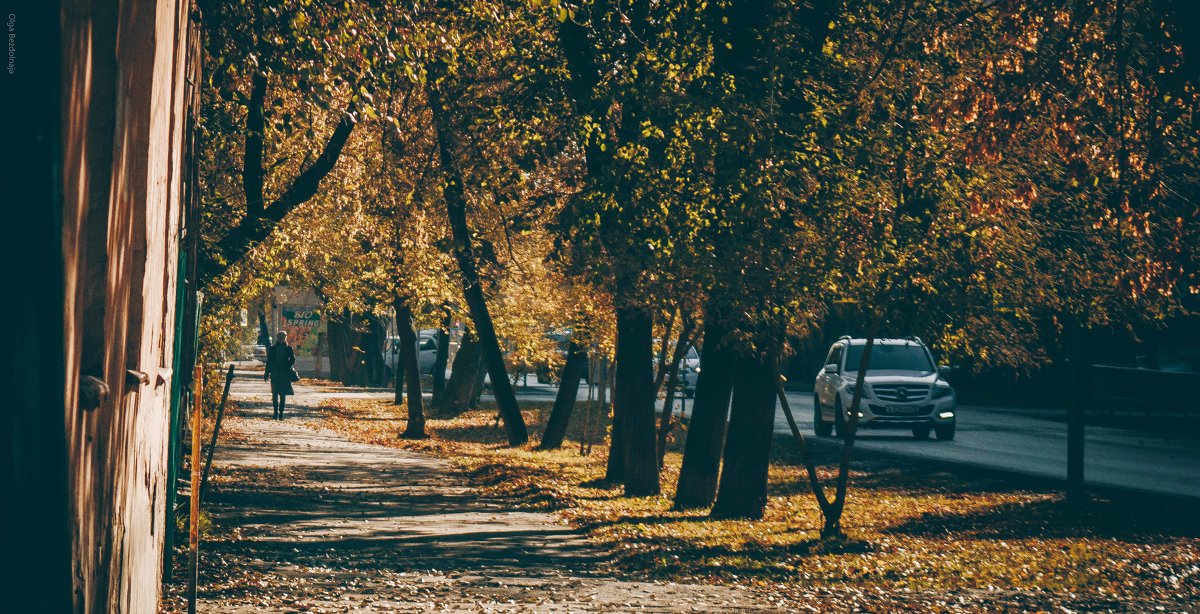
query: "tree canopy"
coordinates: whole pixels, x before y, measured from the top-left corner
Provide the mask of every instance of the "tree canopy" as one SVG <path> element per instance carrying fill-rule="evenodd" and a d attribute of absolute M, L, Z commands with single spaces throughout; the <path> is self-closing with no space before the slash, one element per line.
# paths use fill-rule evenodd
<path fill-rule="evenodd" d="M 216 300 L 208 317 L 218 330 L 234 308 L 281 280 L 318 289 L 328 311 L 385 314 L 403 302 L 422 326 L 437 326 L 451 308 L 489 345 L 492 382 L 537 364 L 559 369 L 565 357 L 550 332 L 573 331 L 599 353 L 618 360 L 613 454 L 623 459 L 628 495 L 658 493 L 653 416 L 653 338 L 668 336 L 667 318 L 701 318 L 703 354 L 737 374 L 701 389 L 714 416 L 700 455 L 720 448 L 730 395 L 733 406 L 721 488 L 739 489 L 731 515 L 760 515 L 767 460 L 742 461 L 771 437 L 761 417 L 775 411 L 773 380 L 783 359 L 840 313 L 857 333 L 920 334 L 943 355 L 976 369 L 1003 367 L 1027 374 L 1051 361 L 1066 325 L 1130 335 L 1134 322 L 1155 325 L 1186 310 L 1200 290 L 1200 153 L 1194 8 L 1170 0 L 886 0 L 854 2 L 474 0 L 464 3 L 292 2 L 203 3 L 210 34 L 203 123 L 204 271 Z M 500 407 L 513 445 L 526 442 L 516 398 Z M 718 459 L 703 464 L 710 490 L 715 489 Z"/>

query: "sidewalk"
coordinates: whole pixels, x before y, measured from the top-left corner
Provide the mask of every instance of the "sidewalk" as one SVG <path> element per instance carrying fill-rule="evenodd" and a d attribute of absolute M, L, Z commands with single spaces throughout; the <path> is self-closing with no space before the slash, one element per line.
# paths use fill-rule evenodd
<path fill-rule="evenodd" d="M 267 386 L 254 372 L 239 372 L 231 396 L 243 409 L 229 416 L 215 458 L 209 498 L 204 504 L 216 528 L 201 546 L 201 612 L 312 611 L 649 611 L 654 612 L 777 611 L 767 589 L 619 580 L 603 573 L 606 555 L 548 513 L 522 511 L 505 502 L 480 498 L 444 460 L 408 451 L 349 442 L 331 432 L 306 428 L 321 400 L 331 394 L 301 387 L 284 421 L 272 420 Z M 169 586 L 163 601 L 168 612 L 185 609 L 181 581 Z"/>

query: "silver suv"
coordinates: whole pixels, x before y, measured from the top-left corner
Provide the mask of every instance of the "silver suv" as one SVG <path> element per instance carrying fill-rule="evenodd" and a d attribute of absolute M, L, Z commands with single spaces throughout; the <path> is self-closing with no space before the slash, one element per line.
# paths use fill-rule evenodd
<path fill-rule="evenodd" d="M 903 339 L 877 339 L 871 353 L 859 409 L 858 428 L 893 428 L 910 429 L 916 438 L 927 438 L 932 430 L 940 440 L 952 440 L 955 434 L 956 393 L 944 377 L 948 367 L 937 367 L 928 349 L 918 337 Z M 814 388 L 814 430 L 818 436 L 844 436 L 865 341 L 844 336 L 832 345 L 822 370 L 817 376 Z"/>

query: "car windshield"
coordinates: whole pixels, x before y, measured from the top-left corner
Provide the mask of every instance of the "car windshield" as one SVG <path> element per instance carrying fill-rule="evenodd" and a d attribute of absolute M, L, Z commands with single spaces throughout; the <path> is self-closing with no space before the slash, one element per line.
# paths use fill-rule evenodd
<path fill-rule="evenodd" d="M 699 355 L 697 351 L 694 347 L 690 347 L 687 354 L 687 359 L 694 360 L 699 360 Z"/>
<path fill-rule="evenodd" d="M 921 346 L 914 344 L 875 344 L 872 350 L 868 371 L 885 371 L 889 370 L 931 372 L 932 365 L 926 352 Z M 852 345 L 849 350 L 845 366 L 847 371 L 857 371 L 860 363 L 865 345 Z"/>

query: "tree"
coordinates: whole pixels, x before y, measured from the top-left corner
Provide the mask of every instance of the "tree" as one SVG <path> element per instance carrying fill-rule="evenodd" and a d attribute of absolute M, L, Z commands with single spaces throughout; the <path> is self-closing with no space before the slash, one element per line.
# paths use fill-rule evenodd
<path fill-rule="evenodd" d="M 392 14 L 388 6 L 375 6 L 362 2 L 347 2 L 336 5 L 295 3 L 278 6 L 202 2 L 207 28 L 208 85 L 201 130 L 201 148 L 208 153 L 211 168 L 205 180 L 207 249 L 202 252 L 201 277 L 209 283 L 265 240 L 283 219 L 319 193 L 322 184 L 340 158 L 361 113 L 371 111 L 373 89 L 388 57 L 395 57 L 384 34 L 392 27 L 380 16 Z M 309 148 L 319 131 L 328 135 L 314 156 Z M 359 36 L 330 35 L 353 27 Z M 245 135 L 240 143 L 230 135 Z"/>
<path fill-rule="evenodd" d="M 558 390 L 545 430 L 537 448 L 546 450 L 557 449 L 562 445 L 578 392 L 579 384 L 588 365 L 585 341 L 573 335 L 569 343 L 566 360 L 561 373 Z"/>
<path fill-rule="evenodd" d="M 400 435 L 407 439 L 423 439 L 428 437 L 425 431 L 425 419 L 421 391 L 416 332 L 413 327 L 413 317 L 408 301 L 398 295 L 395 302 L 396 324 L 400 339 L 400 358 L 397 362 L 397 377 L 399 381 L 399 371 L 402 367 L 408 383 L 407 396 L 408 419 L 405 431 Z"/>
<path fill-rule="evenodd" d="M 717 494 L 717 482 L 730 402 L 733 390 L 734 374 L 739 356 L 736 348 L 731 345 L 728 324 L 722 316 L 708 311 L 704 318 L 704 343 L 695 396 L 674 503 L 676 509 L 691 509 L 709 507 Z"/>
<path fill-rule="evenodd" d="M 463 291 L 483 353 L 500 413 L 503 418 L 510 446 L 523 445 L 528 439 L 527 430 L 508 377 L 498 339 L 483 293 L 477 267 L 471 235 L 466 216 L 467 207 L 462 176 L 457 167 L 448 111 L 434 89 L 430 91 L 430 104 L 437 133 L 438 153 L 445 179 L 443 194 L 455 244 L 454 251 L 462 279 Z"/>
<path fill-rule="evenodd" d="M 436 160 L 441 181 L 440 194 L 451 231 L 448 246 L 458 266 L 466 308 L 471 315 L 474 334 L 480 343 L 496 400 L 512 446 L 526 442 L 527 432 L 508 377 L 497 324 L 505 324 L 503 317 L 495 319 L 487 294 L 507 280 L 509 293 L 529 284 L 513 283 L 516 271 L 537 262 L 528 258 L 531 245 L 542 236 L 529 226 L 557 202 L 556 165 L 546 163 L 563 143 L 556 133 L 554 102 L 539 100 L 536 87 L 547 85 L 536 67 L 545 61 L 547 42 L 532 29 L 528 15 L 493 11 L 484 5 L 479 12 L 447 10 L 436 14 L 443 32 L 420 76 L 428 106 Z M 505 331 L 518 352 L 532 348 L 528 337 L 514 324 Z M 549 346 L 542 329 L 535 332 L 543 347 Z"/>
<path fill-rule="evenodd" d="M 569 200 L 557 224 L 564 263 L 612 296 L 618 320 L 615 398 L 608 478 L 615 482 L 636 474 L 638 483 L 626 485 L 626 495 L 656 494 L 658 468 L 654 419 L 654 384 L 644 382 L 642 376 L 653 371 L 651 350 L 655 314 L 662 306 L 678 303 L 677 297 L 695 294 L 701 287 L 692 279 L 687 260 L 695 246 L 695 225 L 703 222 L 688 209 L 696 200 L 681 170 L 690 170 L 692 134 L 684 93 L 705 50 L 694 41 L 695 6 L 691 3 L 663 5 L 637 1 L 628 8 L 601 3 L 566 7 L 558 13 L 557 39 L 568 78 L 564 89 L 574 108 L 586 187 Z"/>
<path fill-rule="evenodd" d="M 711 72 L 698 102 L 710 117 L 707 154 L 713 166 L 707 209 L 711 220 L 702 234 L 718 257 L 702 263 L 709 281 L 705 337 L 706 350 L 702 355 L 693 416 L 675 501 L 677 507 L 705 507 L 713 502 L 714 493 L 722 504 L 712 512 L 723 517 L 760 517 L 765 503 L 767 458 L 755 449 L 769 446 L 775 406 L 774 395 L 762 393 L 762 372 L 780 360 L 784 334 L 808 328 L 819 310 L 807 285 L 813 278 L 813 272 L 796 267 L 797 262 L 809 263 L 815 228 L 806 223 L 813 191 L 813 165 L 821 162 L 813 127 L 823 112 L 806 93 L 813 64 L 825 41 L 832 3 L 818 2 L 795 7 L 769 2 L 713 3 L 703 9 L 703 20 L 713 52 Z M 724 422 L 731 393 L 733 402 L 720 486 L 730 490 L 723 498 L 716 490 Z M 720 371 L 716 385 L 708 385 L 711 361 Z M 716 336 L 710 338 L 709 323 L 717 324 Z"/>

